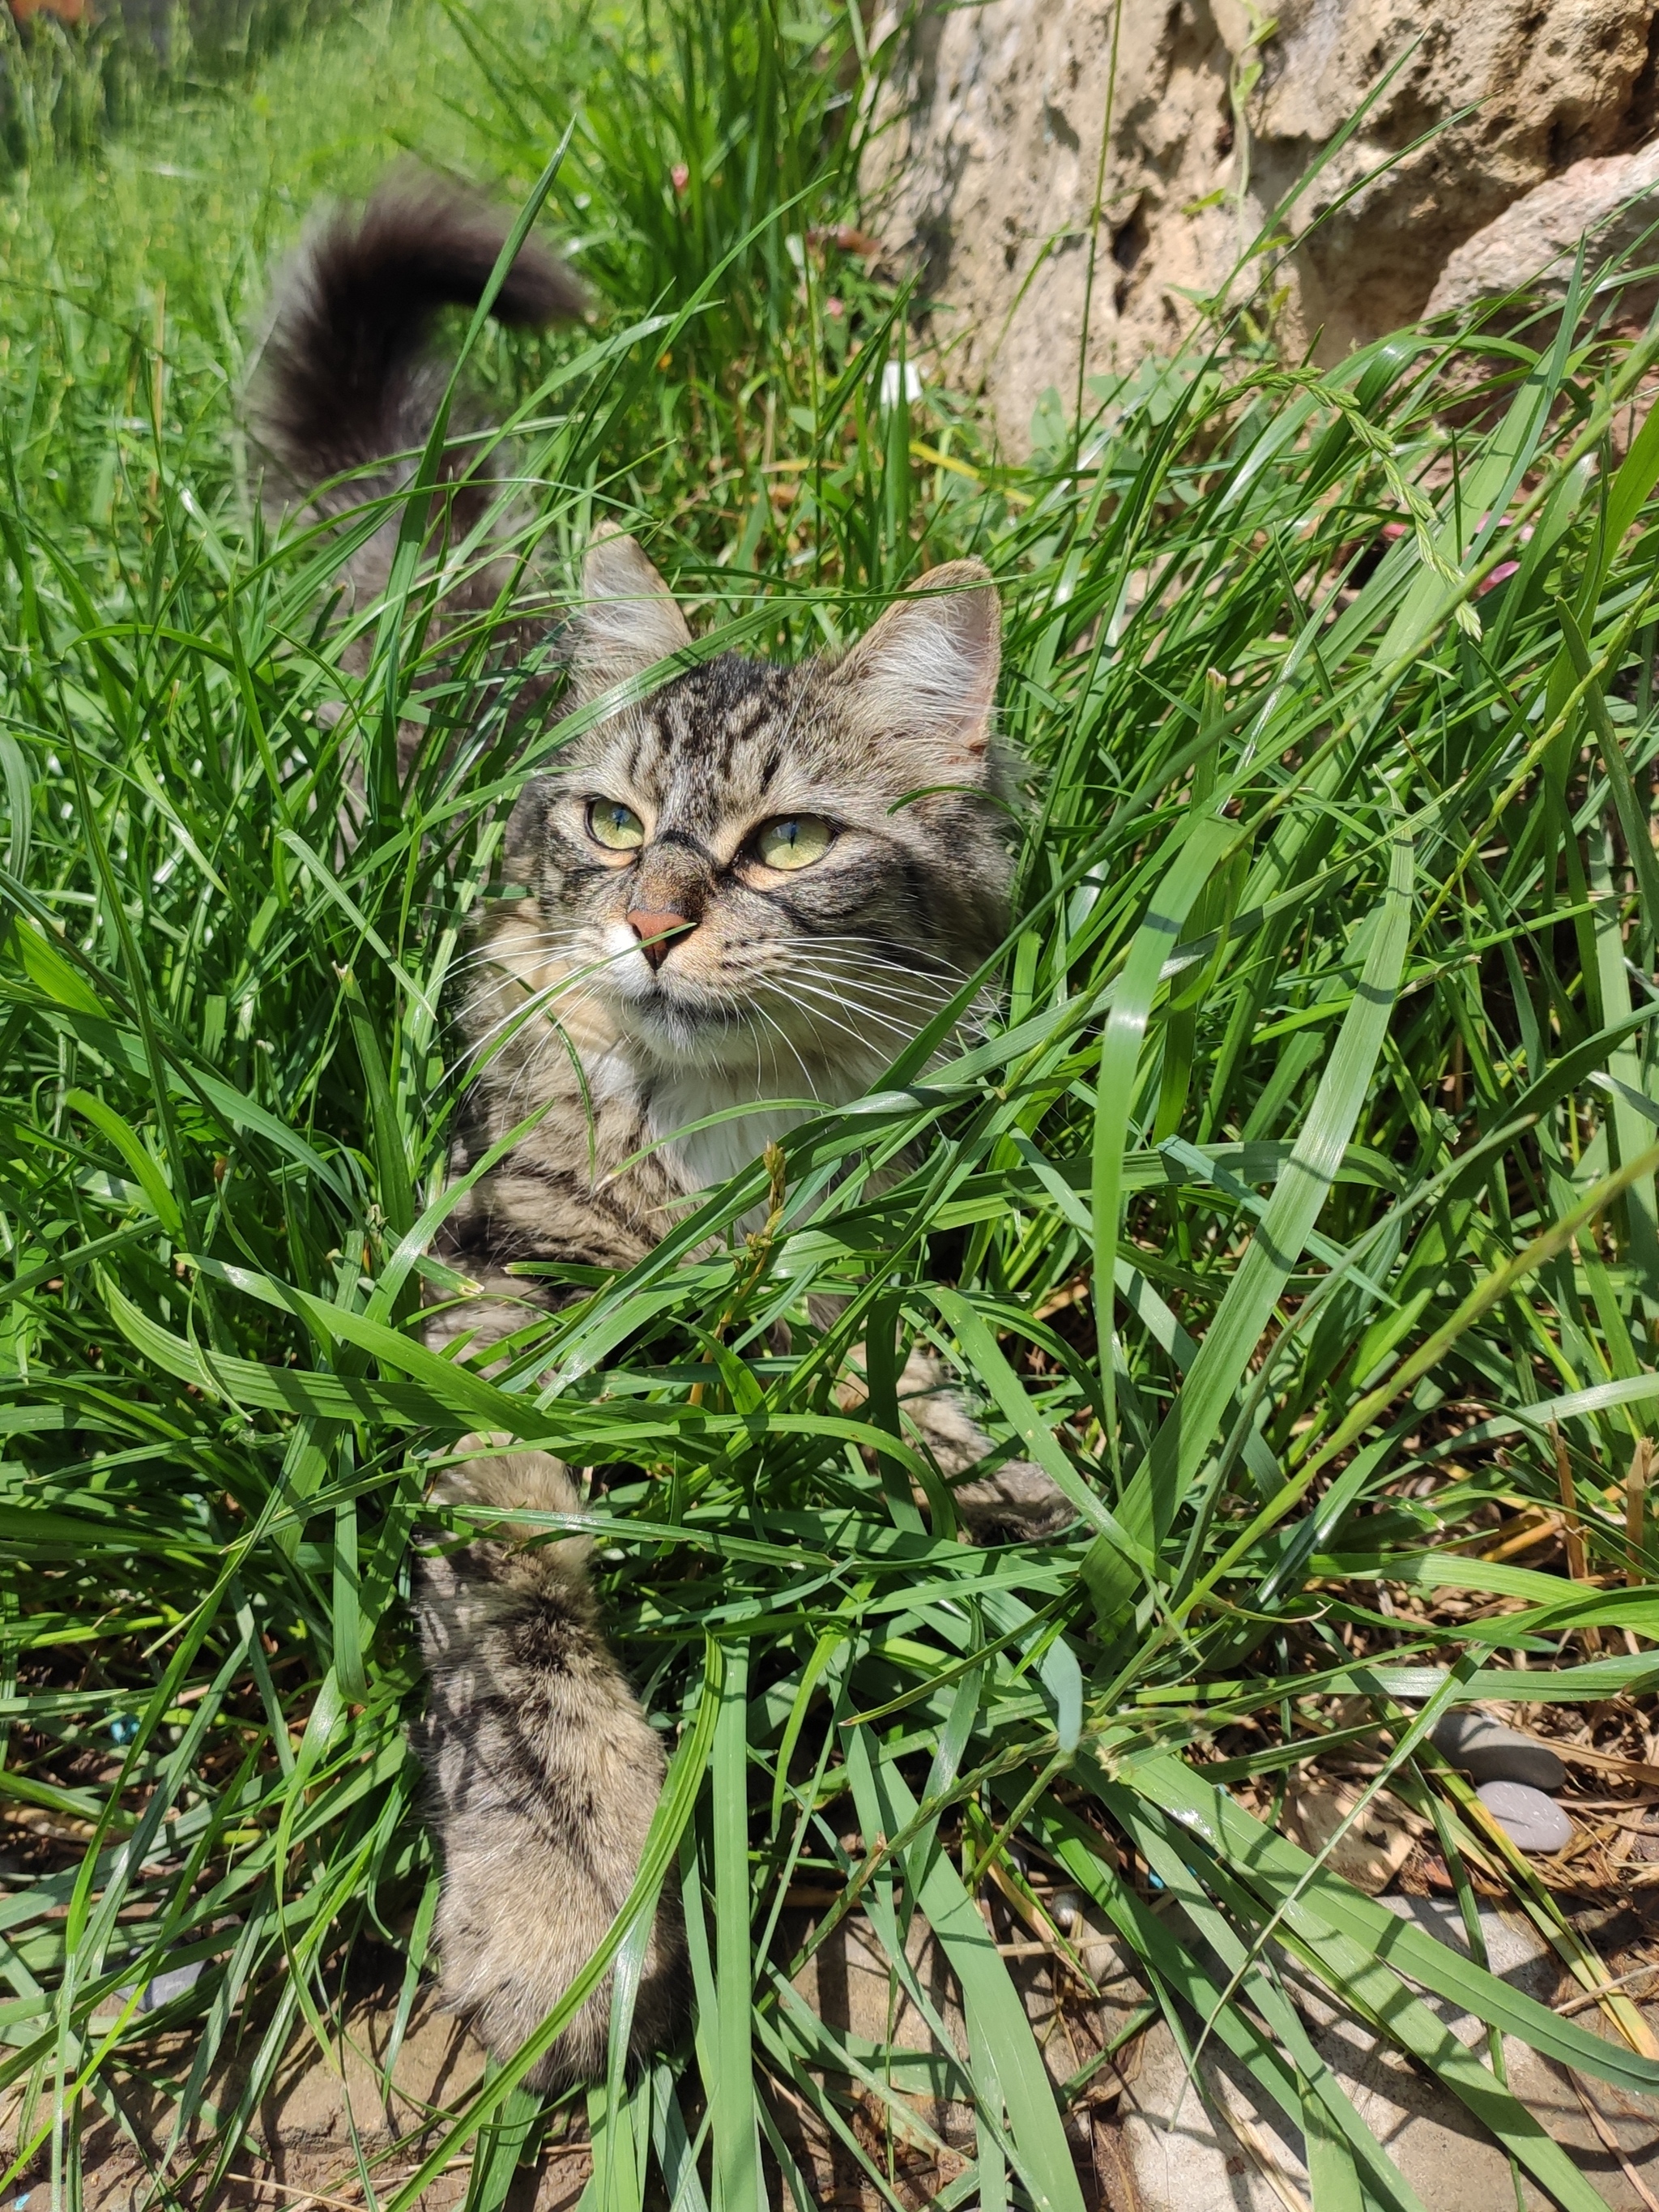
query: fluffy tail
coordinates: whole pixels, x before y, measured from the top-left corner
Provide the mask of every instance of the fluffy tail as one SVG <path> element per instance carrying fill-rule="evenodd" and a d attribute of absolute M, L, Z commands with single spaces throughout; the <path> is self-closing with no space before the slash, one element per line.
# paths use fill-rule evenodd
<path fill-rule="evenodd" d="M 343 471 L 362 470 L 423 444 L 444 379 L 427 352 L 434 316 L 443 306 L 477 304 L 511 228 L 511 217 L 445 180 L 402 171 L 386 180 L 361 210 L 337 208 L 318 222 L 276 291 L 253 395 L 254 432 L 291 491 L 307 494 Z M 581 314 L 584 297 L 572 272 L 538 244 L 525 242 L 493 302 L 492 313 L 506 325 L 536 327 Z"/>

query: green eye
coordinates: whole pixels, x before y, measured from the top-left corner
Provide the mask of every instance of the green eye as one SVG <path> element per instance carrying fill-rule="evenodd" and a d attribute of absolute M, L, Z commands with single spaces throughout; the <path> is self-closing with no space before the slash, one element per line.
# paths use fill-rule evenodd
<path fill-rule="evenodd" d="M 604 799 L 590 800 L 586 817 L 588 832 L 597 843 L 612 851 L 628 851 L 639 848 L 644 842 L 644 825 L 636 813 L 623 803 Z"/>
<path fill-rule="evenodd" d="M 822 817 L 808 814 L 779 817 L 763 825 L 757 835 L 756 848 L 762 862 L 772 869 L 793 872 L 809 866 L 822 858 L 834 839 L 833 826 Z"/>

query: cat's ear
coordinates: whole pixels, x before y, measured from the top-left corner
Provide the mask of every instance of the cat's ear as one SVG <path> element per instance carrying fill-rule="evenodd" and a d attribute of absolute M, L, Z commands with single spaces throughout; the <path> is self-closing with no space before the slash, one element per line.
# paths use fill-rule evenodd
<path fill-rule="evenodd" d="M 592 540 L 583 567 L 583 596 L 573 656 L 579 681 L 590 695 L 638 675 L 691 642 L 691 633 L 680 607 L 660 575 L 633 538 L 612 528 L 601 528 Z"/>
<path fill-rule="evenodd" d="M 943 762 L 952 762 L 977 778 L 987 774 L 992 710 L 1000 659 L 1000 613 L 998 595 L 988 568 L 976 560 L 948 563 L 930 572 L 886 611 L 836 671 L 854 725 L 866 735 L 902 738 L 927 744 Z"/>

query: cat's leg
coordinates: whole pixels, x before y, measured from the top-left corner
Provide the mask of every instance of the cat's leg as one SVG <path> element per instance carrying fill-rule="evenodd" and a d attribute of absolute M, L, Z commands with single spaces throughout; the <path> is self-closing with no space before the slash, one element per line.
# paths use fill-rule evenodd
<path fill-rule="evenodd" d="M 989 1541 L 1005 1534 L 1018 1540 L 1039 1540 L 1059 1534 L 1077 1519 L 1076 1509 L 1050 1474 L 1029 1460 L 1006 1461 L 991 1471 L 966 1480 L 957 1480 L 991 1455 L 996 1448 L 972 1418 L 939 1357 L 927 1346 L 914 1346 L 896 1383 L 901 1419 L 950 1486 L 957 1512 L 965 1531 L 976 1541 Z M 841 1401 L 849 1410 L 865 1402 L 866 1389 L 861 1378 L 848 1382 Z M 866 1353 L 861 1345 L 853 1354 L 855 1369 L 863 1370 Z"/>
<path fill-rule="evenodd" d="M 459 1264 L 469 1267 L 470 1293 L 434 1307 L 422 1320 L 422 1338 L 427 1348 L 445 1356 L 475 1357 L 489 1346 L 533 1325 L 541 1316 L 556 1310 L 555 1304 L 535 1279 L 512 1276 L 504 1268 L 479 1264 L 466 1255 Z M 482 1372 L 491 1373 L 501 1363 L 481 1363 Z M 441 1255 L 453 1267 L 458 1263 L 449 1253 Z"/>
<path fill-rule="evenodd" d="M 665 1769 L 662 1745 L 602 1635 L 588 1571 L 591 1540 L 577 1534 L 536 1542 L 533 1525 L 497 1522 L 458 1550 L 427 1553 L 417 1564 L 413 1603 L 431 1682 L 428 1717 L 416 1733 L 442 1857 L 442 1887 L 435 1926 L 445 2005 L 466 2018 L 491 2052 L 507 2057 L 539 2027 L 605 1934 L 634 1881 Z M 433 1491 L 434 1502 L 564 1514 L 581 1504 L 567 1468 L 544 1451 L 488 1448 L 510 1440 L 471 1438 L 480 1455 L 447 1468 Z M 683 1935 L 677 1905 L 664 1898 L 647 1950 L 635 2013 L 631 2049 L 641 2055 L 672 2036 L 683 2007 Z M 542 2088 L 603 2075 L 607 2054 L 611 1982 L 608 1975 L 562 2033 L 530 2080 Z"/>
<path fill-rule="evenodd" d="M 940 1360 L 932 1350 L 919 1344 L 912 1348 L 896 1386 L 901 1413 L 951 1486 L 954 1505 L 965 1529 L 978 1540 L 988 1540 L 1004 1532 L 1019 1540 L 1035 1540 L 1059 1534 L 1077 1519 L 1077 1510 L 1049 1474 L 1027 1460 L 1006 1461 L 989 1473 L 965 1481 L 953 1480 L 988 1456 L 995 1448 L 968 1412 Z"/>

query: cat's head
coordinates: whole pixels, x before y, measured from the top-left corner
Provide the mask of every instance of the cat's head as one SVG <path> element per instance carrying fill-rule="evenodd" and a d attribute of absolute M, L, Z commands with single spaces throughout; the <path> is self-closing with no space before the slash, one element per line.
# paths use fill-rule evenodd
<path fill-rule="evenodd" d="M 726 653 L 687 669 L 642 699 L 611 712 L 567 746 L 540 787 L 532 832 L 534 882 L 545 950 L 601 1004 L 628 1044 L 659 1065 L 751 1076 L 775 1094 L 855 1095 L 995 949 L 1005 932 L 1009 873 L 1006 772 L 990 732 L 1001 628 L 996 592 L 982 564 L 959 561 L 929 573 L 842 656 L 782 667 Z M 682 609 L 634 539 L 609 534 L 589 550 L 574 659 L 576 697 L 592 702 L 690 644 Z"/>

